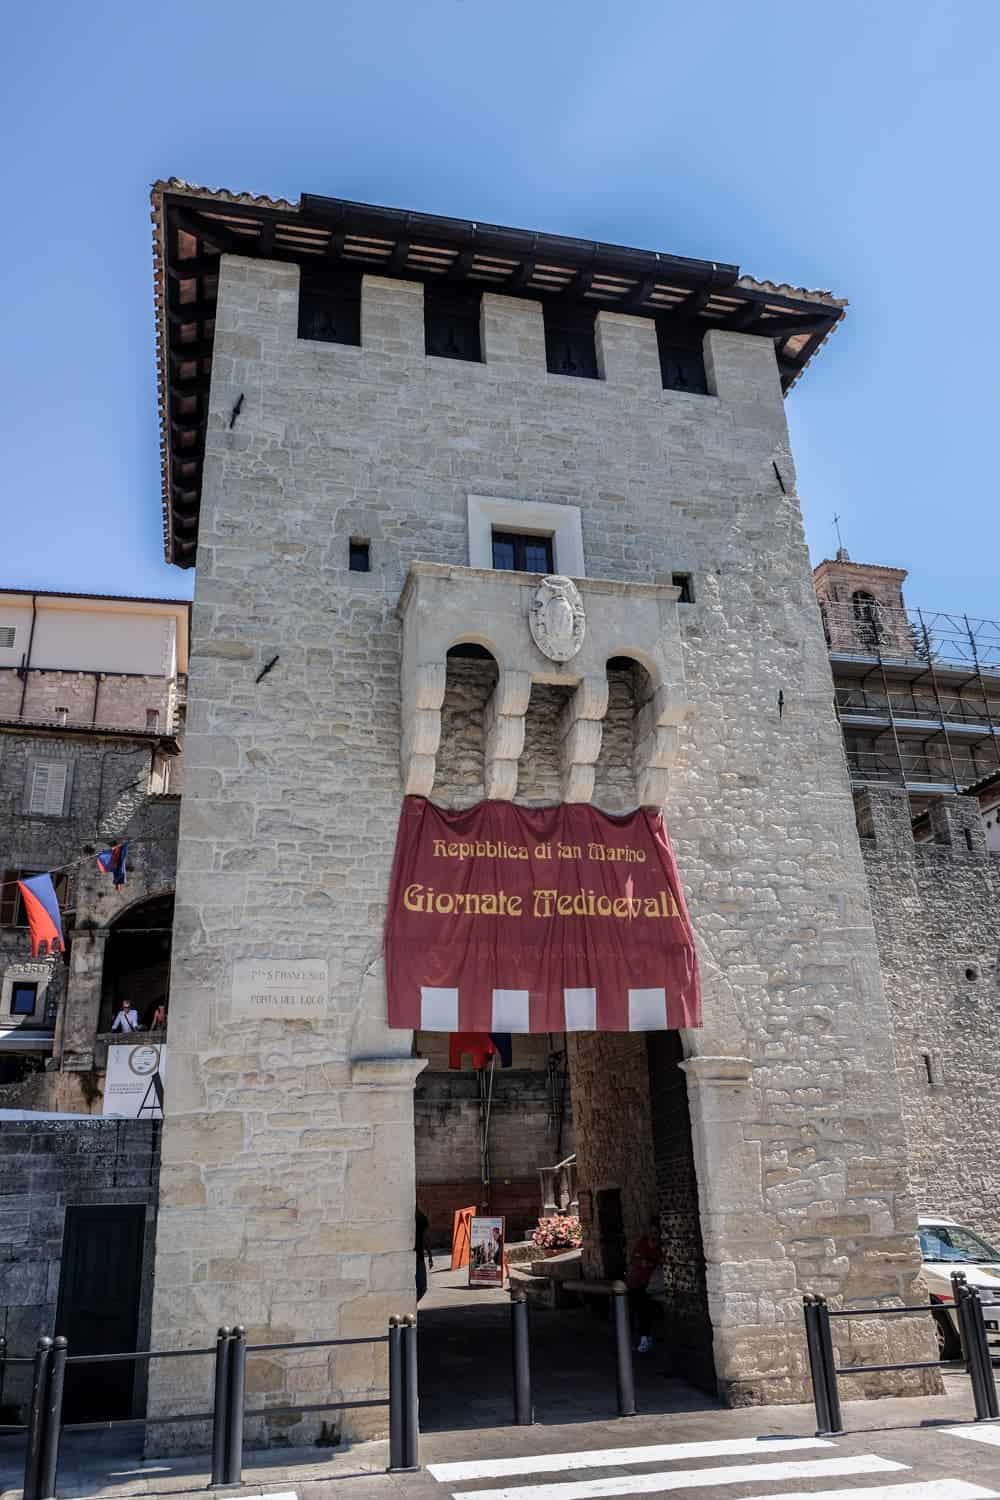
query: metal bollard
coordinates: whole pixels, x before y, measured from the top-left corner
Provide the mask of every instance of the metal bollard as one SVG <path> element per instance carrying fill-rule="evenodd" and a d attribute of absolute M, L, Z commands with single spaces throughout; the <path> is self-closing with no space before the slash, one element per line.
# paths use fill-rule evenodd
<path fill-rule="evenodd" d="M 619 1417 L 636 1415 L 634 1376 L 626 1286 L 623 1281 L 613 1281 L 612 1286 L 613 1317 L 616 1349 L 616 1370 Z"/>
<path fill-rule="evenodd" d="M 806 1339 L 817 1424 L 816 1437 L 828 1436 L 832 1430 L 831 1425 L 827 1385 L 820 1339 L 816 1299 L 809 1293 L 803 1299 Z"/>
<path fill-rule="evenodd" d="M 405 1417 L 404 1428 L 403 1469 L 409 1472 L 419 1469 L 419 1406 L 417 1340 L 417 1323 L 414 1314 L 408 1314 L 403 1318 L 402 1331 L 402 1343 L 405 1399 L 404 1406 Z"/>
<path fill-rule="evenodd" d="M 533 1421 L 533 1411 L 531 1393 L 529 1326 L 527 1296 L 522 1288 L 511 1293 L 511 1309 L 514 1421 L 516 1425 L 531 1425 Z"/>
<path fill-rule="evenodd" d="M 222 1326 L 217 1330 L 215 1357 L 212 1440 L 212 1467 L 211 1482 L 214 1487 L 226 1483 L 228 1393 L 231 1331 L 228 1326 Z"/>
<path fill-rule="evenodd" d="M 65 1336 L 57 1336 L 54 1341 L 50 1360 L 47 1398 L 45 1404 L 45 1420 L 39 1466 L 39 1478 L 40 1500 L 56 1500 L 58 1461 L 62 1423 L 62 1411 L 68 1344 Z"/>
<path fill-rule="evenodd" d="M 1000 1418 L 1000 1404 L 997 1391 L 992 1359 L 981 1300 L 976 1292 L 971 1292 L 971 1303 L 975 1332 L 980 1352 L 983 1384 L 990 1421 Z"/>
<path fill-rule="evenodd" d="M 246 1329 L 241 1325 L 235 1325 L 230 1341 L 228 1402 L 226 1475 L 225 1482 L 229 1484 L 240 1484 L 242 1480 L 242 1470 L 246 1359 Z"/>
<path fill-rule="evenodd" d="M 821 1360 L 825 1381 L 831 1434 L 840 1434 L 844 1431 L 842 1418 L 835 1356 L 832 1339 L 829 1311 L 824 1295 L 816 1294 L 815 1301 Z"/>
<path fill-rule="evenodd" d="M 40 1466 L 50 1365 L 52 1352 L 52 1339 L 44 1335 L 37 1342 L 33 1364 L 32 1387 L 26 1437 L 23 1500 L 41 1500 L 40 1483 Z"/>
<path fill-rule="evenodd" d="M 389 1318 L 388 1349 L 389 1393 L 389 1472 L 402 1471 L 404 1464 L 405 1405 L 401 1318 L 394 1315 Z"/>
<path fill-rule="evenodd" d="M 968 1370 L 971 1380 L 976 1421 L 995 1420 L 999 1414 L 996 1388 L 981 1305 L 977 1293 L 964 1282 L 955 1286 L 960 1325 L 968 1359 Z"/>

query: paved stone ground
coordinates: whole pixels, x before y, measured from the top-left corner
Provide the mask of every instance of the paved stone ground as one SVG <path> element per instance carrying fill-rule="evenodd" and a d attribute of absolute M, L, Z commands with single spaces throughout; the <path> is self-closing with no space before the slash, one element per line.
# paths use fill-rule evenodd
<path fill-rule="evenodd" d="M 218 1494 L 262 1496 L 270 1500 L 534 1500 L 588 1500 L 685 1490 L 735 1500 L 1000 1500 L 1000 1426 L 973 1425 L 969 1380 L 949 1373 L 944 1397 L 844 1401 L 845 1436 L 819 1444 L 812 1407 L 797 1405 L 729 1410 L 684 1383 L 659 1357 L 636 1363 L 638 1417 L 616 1419 L 613 1348 L 606 1319 L 583 1311 L 552 1313 L 532 1309 L 533 1391 L 537 1423 L 528 1429 L 510 1426 L 509 1296 L 500 1290 L 468 1291 L 463 1274 L 452 1274 L 439 1262 L 420 1308 L 421 1422 L 420 1473 L 388 1476 L 385 1441 L 331 1450 L 297 1449 L 245 1455 L 243 1489 Z M 137 1435 L 76 1434 L 65 1440 L 59 1475 L 59 1499 L 211 1495 L 205 1458 L 141 1460 Z M 0 1500 L 15 1500 L 21 1484 L 22 1440 L 0 1437 Z"/>
<path fill-rule="evenodd" d="M 811 1408 L 800 1406 L 673 1412 L 630 1419 L 485 1428 L 424 1435 L 421 1444 L 422 1471 L 412 1475 L 385 1475 L 386 1445 L 377 1441 L 330 1453 L 302 1450 L 247 1456 L 242 1490 L 217 1493 L 301 1500 L 588 1500 L 689 1489 L 726 1500 L 982 1500 L 1000 1498 L 1000 1426 L 973 1426 L 967 1380 L 949 1375 L 945 1397 L 844 1403 L 846 1436 L 818 1443 Z M 204 1465 L 196 1460 L 139 1461 L 121 1448 L 115 1457 L 105 1435 L 85 1451 L 79 1438 L 64 1455 L 59 1482 L 60 1498 L 210 1494 Z M 0 1479 L 4 1500 L 14 1500 L 19 1486 L 19 1453 L 5 1439 L 0 1451 Z"/>

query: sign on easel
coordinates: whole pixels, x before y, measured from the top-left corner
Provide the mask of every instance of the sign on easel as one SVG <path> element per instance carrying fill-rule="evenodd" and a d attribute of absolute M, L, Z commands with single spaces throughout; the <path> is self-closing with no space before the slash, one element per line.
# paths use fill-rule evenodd
<path fill-rule="evenodd" d="M 471 1221 L 469 1255 L 469 1286 L 503 1286 L 505 1258 L 504 1252 L 505 1222 L 504 1216 L 492 1217 L 474 1216 Z"/>
<path fill-rule="evenodd" d="M 103 1104 L 103 1115 L 122 1118 L 163 1120 L 164 1116 L 163 1080 L 165 1072 L 166 1045 L 147 1043 L 135 1045 L 109 1045 Z"/>

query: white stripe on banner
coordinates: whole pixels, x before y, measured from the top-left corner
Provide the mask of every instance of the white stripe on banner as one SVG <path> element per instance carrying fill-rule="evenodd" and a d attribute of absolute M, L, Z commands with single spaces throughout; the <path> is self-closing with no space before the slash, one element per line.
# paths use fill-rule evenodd
<path fill-rule="evenodd" d="M 858 1474 L 901 1472 L 907 1469 L 907 1465 L 872 1455 L 795 1462 L 746 1464 L 711 1468 L 666 1471 L 650 1474 L 550 1483 L 499 1489 L 453 1492 L 453 1500 L 602 1500 L 606 1497 L 664 1493 L 671 1490 L 729 1484 L 744 1485 L 760 1482 L 768 1484 L 788 1480 L 822 1479 Z"/>
<path fill-rule="evenodd" d="M 495 1460 L 428 1464 L 428 1471 L 440 1482 L 452 1482 L 509 1477 L 533 1473 L 558 1472 L 605 1467 L 623 1467 L 634 1464 L 690 1461 L 705 1458 L 755 1455 L 763 1459 L 775 1452 L 836 1447 L 830 1440 L 813 1437 L 788 1437 L 784 1438 L 739 1438 L 709 1441 L 693 1441 L 565 1453 L 550 1453 Z"/>
<path fill-rule="evenodd" d="M 596 988 L 568 988 L 564 992 L 565 1031 L 596 1031 Z"/>
<path fill-rule="evenodd" d="M 492 1031 L 499 1033 L 527 1033 L 530 1029 L 530 1016 L 529 1009 L 530 991 L 524 990 L 493 989 Z"/>
<path fill-rule="evenodd" d="M 424 1030 L 454 1032 L 459 1031 L 458 1012 L 458 988 L 421 987 L 420 1029 Z"/>
<path fill-rule="evenodd" d="M 949 1478 L 939 1480 L 898 1484 L 839 1488 L 834 1490 L 790 1492 L 781 1491 L 771 1494 L 751 1496 L 747 1500 L 1000 1500 L 996 1492 L 968 1482 Z"/>
<path fill-rule="evenodd" d="M 947 1435 L 969 1439 L 986 1444 L 1000 1446 L 1000 1428 L 983 1426 L 977 1427 L 954 1426 L 939 1428 L 938 1431 Z"/>
<path fill-rule="evenodd" d="M 664 988 L 649 988 L 647 989 L 629 989 L 628 993 L 629 1031 L 661 1030 L 666 1028 L 666 997 Z"/>

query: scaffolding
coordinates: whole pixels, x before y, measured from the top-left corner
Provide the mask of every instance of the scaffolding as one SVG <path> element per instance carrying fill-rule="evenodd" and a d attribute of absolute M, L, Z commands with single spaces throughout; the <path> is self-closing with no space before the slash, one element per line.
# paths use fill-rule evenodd
<path fill-rule="evenodd" d="M 1000 767 L 1000 621 L 974 619 L 963 613 L 887 607 L 870 598 L 843 603 L 821 600 L 821 610 L 835 684 L 835 707 L 843 730 L 849 771 L 854 782 L 888 782 L 918 793 L 961 791 Z"/>

